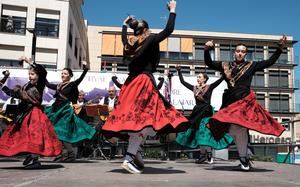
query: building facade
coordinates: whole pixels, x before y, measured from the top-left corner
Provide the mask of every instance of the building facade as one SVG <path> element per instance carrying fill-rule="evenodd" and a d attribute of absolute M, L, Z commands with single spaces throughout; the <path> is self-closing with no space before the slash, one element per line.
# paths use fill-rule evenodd
<path fill-rule="evenodd" d="M 37 37 L 36 48 L 36 62 L 42 64 L 51 69 L 61 69 L 65 67 L 69 67 L 73 69 L 80 69 L 82 61 L 87 59 L 87 28 L 83 18 L 81 7 L 83 4 L 83 0 L 5 0 L 1 0 L 0 5 L 1 16 L 0 39 L 0 66 L 4 66 L 12 68 L 18 68 L 20 67 L 18 59 L 22 56 L 31 56 L 32 46 L 32 39 L 33 35 L 27 31 L 27 28 L 35 28 Z"/>

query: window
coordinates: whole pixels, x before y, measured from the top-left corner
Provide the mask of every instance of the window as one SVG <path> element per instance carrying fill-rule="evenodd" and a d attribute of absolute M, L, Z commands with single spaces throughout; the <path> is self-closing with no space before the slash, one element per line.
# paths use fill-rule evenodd
<path fill-rule="evenodd" d="M 160 52 L 160 58 L 164 59 L 168 58 L 167 52 Z"/>
<path fill-rule="evenodd" d="M 126 72 L 128 71 L 128 69 L 127 65 L 120 63 L 118 63 L 116 67 L 117 69 L 117 71 L 121 71 Z"/>
<path fill-rule="evenodd" d="M 246 60 L 251 61 L 260 61 L 264 59 L 264 56 L 263 47 L 251 46 L 247 46 L 247 51 Z"/>
<path fill-rule="evenodd" d="M 269 70 L 269 86 L 272 87 L 282 87 L 287 88 L 289 87 L 289 83 L 288 76 L 289 75 L 288 71 L 276 70 Z"/>
<path fill-rule="evenodd" d="M 265 94 L 261 94 L 257 93 L 256 96 L 258 102 L 264 107 L 265 107 Z"/>
<path fill-rule="evenodd" d="M 289 95 L 270 94 L 270 111 L 273 112 L 289 112 Z"/>
<path fill-rule="evenodd" d="M 233 59 L 233 54 L 234 48 L 233 46 L 225 45 L 220 45 L 220 60 L 223 61 L 232 61 Z"/>
<path fill-rule="evenodd" d="M 43 66 L 47 69 L 57 69 L 57 65 L 49 64 L 43 64 Z"/>
<path fill-rule="evenodd" d="M 71 60 L 72 59 L 68 58 L 67 65 L 67 67 L 72 69 L 71 64 L 72 66 Z"/>
<path fill-rule="evenodd" d="M 191 70 L 189 66 L 181 66 L 181 70 L 182 74 L 190 75 Z"/>
<path fill-rule="evenodd" d="M 59 20 L 50 19 L 44 18 L 36 18 L 36 31 L 38 36 L 56 37 L 59 37 Z"/>
<path fill-rule="evenodd" d="M 0 66 L 11 67 L 15 67 L 22 66 L 18 63 L 21 61 L 17 60 L 13 60 L 5 59 L 0 59 Z"/>
<path fill-rule="evenodd" d="M 80 54 L 78 61 L 79 61 L 78 64 L 80 68 L 82 64 L 82 58 Z"/>
<path fill-rule="evenodd" d="M 110 62 L 103 61 L 101 67 L 101 71 L 112 71 L 113 64 Z"/>
<path fill-rule="evenodd" d="M 180 55 L 180 59 L 183 60 L 191 60 L 193 56 L 192 53 L 185 53 L 181 52 Z"/>
<path fill-rule="evenodd" d="M 180 58 L 180 53 L 178 52 L 169 52 L 169 59 L 175 60 L 179 60 Z"/>
<path fill-rule="evenodd" d="M 68 35 L 69 39 L 68 37 L 68 42 L 71 48 L 74 46 L 72 46 L 73 42 L 73 24 L 71 24 L 70 26 L 69 33 L 69 37 Z"/>
<path fill-rule="evenodd" d="M 283 51 L 280 56 L 276 63 L 283 64 L 288 64 L 288 62 L 287 49 L 283 49 Z M 270 47 L 269 50 L 269 57 L 273 56 L 272 55 L 276 50 L 276 48 Z"/>
<path fill-rule="evenodd" d="M 198 60 L 204 60 L 204 48 L 200 46 L 196 46 L 195 51 L 195 59 Z"/>
<path fill-rule="evenodd" d="M 207 75 L 211 75 L 215 76 L 215 72 L 217 71 L 207 68 L 203 67 L 199 67 L 195 66 L 195 75 L 198 75 L 200 73 L 206 73 Z"/>
<path fill-rule="evenodd" d="M 257 87 L 263 87 L 265 86 L 264 77 L 264 71 L 258 71 L 258 73 L 257 71 L 253 77 L 251 84 L 252 86 Z"/>
<path fill-rule="evenodd" d="M 75 38 L 75 42 L 74 55 L 76 59 L 78 56 L 78 38 Z"/>
<path fill-rule="evenodd" d="M 196 43 L 195 46 L 195 59 L 198 60 L 204 60 L 204 45 L 206 44 L 202 43 Z M 215 59 L 214 50 L 211 50 L 210 52 L 212 60 L 213 60 Z"/>
<path fill-rule="evenodd" d="M 3 5 L 2 8 L 1 22 L 0 29 L 1 32 L 7 32 L 12 33 L 25 34 L 26 30 L 26 22 L 27 12 L 27 8 L 23 7 L 12 6 L 8 5 Z"/>
<path fill-rule="evenodd" d="M 36 27 L 36 31 L 38 36 L 54 37 L 58 38 L 59 36 L 59 20 L 60 18 L 59 13 L 58 11 L 44 10 L 37 10 L 36 21 L 35 25 Z"/>
<path fill-rule="evenodd" d="M 20 67 L 19 62 L 19 58 L 24 55 L 24 46 L 19 46 L 5 45 L 1 45 L 0 43 L 0 57 L 1 61 L 0 63 L 0 67 L 3 66 L 7 66 Z M 3 69 L 2 67 L 1 69 Z"/>
<path fill-rule="evenodd" d="M 38 48 L 36 50 L 36 62 L 40 64 L 45 64 L 49 66 L 49 67 L 53 67 L 57 65 L 58 51 L 57 49 Z"/>
<path fill-rule="evenodd" d="M 165 68 L 165 66 L 163 65 L 158 65 L 157 69 L 157 73 L 158 72 L 162 74 L 164 74 Z"/>

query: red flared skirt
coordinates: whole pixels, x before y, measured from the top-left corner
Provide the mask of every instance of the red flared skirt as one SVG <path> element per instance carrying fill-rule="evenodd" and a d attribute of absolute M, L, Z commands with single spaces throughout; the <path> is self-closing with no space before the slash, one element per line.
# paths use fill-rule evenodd
<path fill-rule="evenodd" d="M 0 139 L 0 155 L 7 156 L 11 156 L 16 155 L 20 153 L 32 153 L 40 155 L 52 157 L 53 156 L 57 156 L 61 153 L 62 149 L 61 144 L 56 135 L 53 127 L 50 121 L 47 116 L 43 113 L 41 109 L 37 107 L 33 107 L 30 113 L 26 116 L 21 124 L 16 124 L 12 123 L 6 128 L 3 134 Z"/>
<path fill-rule="evenodd" d="M 177 132 L 185 130 L 189 126 L 188 120 L 179 112 L 172 106 L 166 106 L 163 100 L 159 94 L 153 83 L 151 79 L 151 75 L 145 74 L 140 74 L 136 76 L 128 78 L 122 87 L 120 92 L 119 101 L 114 110 L 110 114 L 107 120 L 102 128 L 104 135 L 108 137 L 117 136 L 123 132 L 137 132 L 147 127 L 152 127 L 156 132 L 160 133 L 164 133 Z"/>
<path fill-rule="evenodd" d="M 269 112 L 264 109 L 256 100 L 256 95 L 252 90 L 249 95 L 242 99 L 233 103 L 222 109 L 214 115 L 212 117 L 209 123 L 213 134 L 214 134 L 215 138 L 219 139 L 224 133 L 224 129 L 228 129 L 228 125 L 233 124 L 239 125 L 251 130 L 253 130 L 265 134 L 279 136 L 282 134 L 285 128 L 274 119 Z"/>

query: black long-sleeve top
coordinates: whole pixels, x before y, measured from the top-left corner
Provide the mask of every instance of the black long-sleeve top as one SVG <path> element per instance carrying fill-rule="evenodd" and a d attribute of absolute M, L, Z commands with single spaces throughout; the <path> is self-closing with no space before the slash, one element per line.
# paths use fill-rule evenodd
<path fill-rule="evenodd" d="M 258 61 L 253 61 L 251 65 L 249 67 L 244 73 L 235 83 L 233 87 L 232 86 L 229 79 L 225 76 L 225 82 L 226 80 L 228 86 L 228 90 L 224 93 L 223 97 L 223 101 L 222 108 L 227 106 L 232 103 L 243 98 L 249 94 L 250 92 L 251 82 L 255 72 L 260 71 L 271 66 L 277 61 L 283 51 L 279 47 L 275 52 L 268 60 Z M 204 54 L 205 64 L 210 68 L 219 71 L 224 74 L 225 74 L 223 66 L 223 62 L 219 61 L 212 61 L 210 54 L 208 49 L 205 49 Z M 242 62 L 245 63 L 251 63 L 249 62 Z"/>
<path fill-rule="evenodd" d="M 78 86 L 84 78 L 89 69 L 85 68 L 83 72 L 79 78 L 74 81 L 69 82 L 59 88 L 60 86 L 60 84 L 52 84 L 47 81 L 46 84 L 47 87 L 51 89 L 56 90 L 56 92 L 54 96 L 56 99 L 53 105 L 55 106 L 59 105 L 67 100 L 73 102 L 71 103 L 75 104 L 77 103 L 78 95 L 79 95 Z"/>
<path fill-rule="evenodd" d="M 113 76 L 112 79 L 113 83 L 120 89 L 122 89 L 120 88 L 124 85 L 122 84 L 118 81 L 116 76 Z M 158 90 L 160 90 L 164 82 L 164 78 L 162 77 L 157 78 L 159 79 L 159 82 L 157 86 Z"/>
<path fill-rule="evenodd" d="M 152 73 L 156 71 L 156 68 L 160 60 L 160 56 L 159 43 L 169 36 L 170 36 L 174 29 L 175 23 L 176 14 L 174 13 L 170 13 L 168 21 L 166 26 L 164 30 L 157 34 L 152 34 L 146 38 L 146 39 L 142 47 L 128 65 L 128 67 L 130 74 L 138 74 L 144 72 L 148 72 Z M 127 37 L 127 26 L 123 25 L 122 32 L 122 41 L 124 46 L 128 43 Z"/>
<path fill-rule="evenodd" d="M 207 90 L 204 94 L 203 97 L 204 101 L 197 99 L 196 95 L 195 97 L 196 103 L 198 105 L 203 103 L 210 104 L 211 102 L 211 98 L 213 90 L 225 79 L 222 76 L 221 78 L 217 80 L 213 83 L 208 85 L 208 89 Z M 183 77 L 181 71 L 178 71 L 179 78 L 181 83 L 187 88 L 192 91 L 194 91 L 194 87 L 196 86 L 189 84 L 191 83 L 186 82 Z"/>

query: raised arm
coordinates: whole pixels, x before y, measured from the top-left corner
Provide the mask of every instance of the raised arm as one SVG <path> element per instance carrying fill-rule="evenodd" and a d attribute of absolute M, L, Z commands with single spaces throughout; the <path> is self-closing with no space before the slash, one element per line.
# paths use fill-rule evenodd
<path fill-rule="evenodd" d="M 176 14 L 175 12 L 176 8 L 176 2 L 175 0 L 171 0 L 168 5 L 168 8 L 170 12 L 167 24 L 164 30 L 163 30 L 155 36 L 154 41 L 159 43 L 169 36 L 170 36 L 173 31 L 175 26 L 175 22 Z"/>
<path fill-rule="evenodd" d="M 279 47 L 272 55 L 268 60 L 258 61 L 253 62 L 255 63 L 255 71 L 260 71 L 271 66 L 276 63 L 276 62 L 280 56 L 282 52 L 282 51 Z"/>
<path fill-rule="evenodd" d="M 5 94 L 11 97 L 14 97 L 19 99 L 21 98 L 20 96 L 20 92 L 21 86 L 18 85 L 14 88 L 16 89 L 11 89 L 6 86 L 4 86 L 4 85 L 10 74 L 11 73 L 7 70 L 2 72 L 4 76 L 0 81 L 0 87 Z"/>
<path fill-rule="evenodd" d="M 123 85 L 124 84 L 119 83 L 117 79 L 118 79 L 117 76 L 112 76 L 112 80 L 115 85 L 120 89 Z"/>
<path fill-rule="evenodd" d="M 83 70 L 84 70 L 79 78 L 74 81 L 75 84 L 78 85 L 79 85 L 84 78 L 88 71 L 88 69 L 87 64 L 83 64 Z"/>
<path fill-rule="evenodd" d="M 4 85 L 6 81 L 10 74 L 11 73 L 7 70 L 6 70 L 1 73 L 5 76 L 0 80 L 0 87 L 2 87 L 3 83 Z"/>
<path fill-rule="evenodd" d="M 6 86 L 4 86 L 2 87 L 2 91 L 7 95 L 11 97 L 18 98 L 18 99 L 22 99 L 21 94 L 21 87 L 22 86 L 18 85 L 13 89 L 11 89 Z"/>
<path fill-rule="evenodd" d="M 176 67 L 178 74 L 179 78 L 181 83 L 182 84 L 187 88 L 192 91 L 193 91 L 194 87 L 194 86 L 190 84 L 183 80 L 185 79 L 183 78 L 180 66 L 178 66 Z"/>
<path fill-rule="evenodd" d="M 222 70 L 222 62 L 220 61 L 212 61 L 210 54 L 210 49 L 211 51 L 214 47 L 214 44 L 212 40 L 207 42 L 206 41 L 204 48 L 204 60 L 206 65 L 210 68 L 215 70 L 220 71 Z"/>
<path fill-rule="evenodd" d="M 164 82 L 164 77 L 160 77 L 158 78 L 159 82 L 157 86 L 157 87 L 159 91 L 162 87 Z"/>
<path fill-rule="evenodd" d="M 255 64 L 255 71 L 259 71 L 269 67 L 273 65 L 277 61 L 281 54 L 284 47 L 286 47 L 287 37 L 284 35 L 283 35 L 278 44 L 278 47 L 274 54 L 272 54 L 272 56 L 267 60 L 260 61 L 254 62 Z"/>
<path fill-rule="evenodd" d="M 122 42 L 124 46 L 127 42 L 128 41 L 127 36 L 127 27 L 128 26 L 124 25 L 122 27 Z"/>
<path fill-rule="evenodd" d="M 224 79 L 223 75 L 222 77 L 217 80 L 211 84 L 210 83 L 210 87 L 208 88 L 213 89 L 215 89 Z"/>
<path fill-rule="evenodd" d="M 129 16 L 123 21 L 122 32 L 122 42 L 124 46 L 127 42 L 128 41 L 127 36 L 127 27 L 128 23 L 132 18 L 133 17 Z"/>
<path fill-rule="evenodd" d="M 45 81 L 46 87 L 47 87 L 53 90 L 57 90 L 57 86 L 59 85 L 55 84 L 49 83 L 47 79 L 46 78 L 46 83 Z"/>

